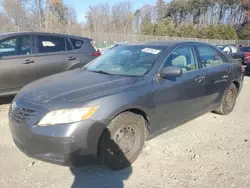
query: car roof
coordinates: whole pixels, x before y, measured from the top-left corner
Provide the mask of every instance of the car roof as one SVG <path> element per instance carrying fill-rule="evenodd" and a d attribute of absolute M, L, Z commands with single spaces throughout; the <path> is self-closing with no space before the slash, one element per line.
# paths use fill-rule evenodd
<path fill-rule="evenodd" d="M 195 44 L 210 45 L 207 43 L 195 41 L 188 41 L 172 40 L 161 40 L 163 41 L 157 40 L 159 41 L 151 41 L 140 43 L 141 45 L 145 45 L 160 46 L 168 46 L 175 45 L 179 44 L 177 45 L 188 44 Z"/>
<path fill-rule="evenodd" d="M 37 35 L 41 35 L 56 36 L 66 37 L 70 37 L 83 40 L 92 40 L 92 39 L 85 37 L 76 36 L 72 35 L 62 34 L 56 33 L 40 32 L 11 32 L 7 33 L 2 33 L 0 34 L 0 38 L 9 37 L 17 35 L 33 35 L 31 34 Z"/>

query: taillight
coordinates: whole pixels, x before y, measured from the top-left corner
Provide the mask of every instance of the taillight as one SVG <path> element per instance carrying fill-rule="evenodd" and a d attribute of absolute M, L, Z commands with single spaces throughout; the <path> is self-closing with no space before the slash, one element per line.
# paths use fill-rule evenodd
<path fill-rule="evenodd" d="M 101 56 L 101 52 L 98 50 L 94 52 L 93 51 L 92 56 L 97 57 Z"/>

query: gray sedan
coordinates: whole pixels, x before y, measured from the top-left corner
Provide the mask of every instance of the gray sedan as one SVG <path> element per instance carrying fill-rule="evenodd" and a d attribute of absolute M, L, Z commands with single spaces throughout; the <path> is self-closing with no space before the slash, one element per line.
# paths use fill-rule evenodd
<path fill-rule="evenodd" d="M 205 113 L 211 111 L 224 115 L 231 114 L 243 84 L 244 72 L 242 65 L 213 46 L 204 43 L 167 41 L 169 42 L 154 42 L 137 45 L 127 45 L 117 47 L 91 62 L 81 69 L 55 75 L 37 81 L 23 88 L 15 98 L 11 106 L 9 114 L 9 125 L 16 146 L 30 157 L 53 163 L 70 166 L 78 166 L 84 164 L 88 164 L 99 161 L 114 169 L 121 169 L 127 167 L 135 161 L 143 148 L 145 141 L 163 132 L 173 128 Z"/>

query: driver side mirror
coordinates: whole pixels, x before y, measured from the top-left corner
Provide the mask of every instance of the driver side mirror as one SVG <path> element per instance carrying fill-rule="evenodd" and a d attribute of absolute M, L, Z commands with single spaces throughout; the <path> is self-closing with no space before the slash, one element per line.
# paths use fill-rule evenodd
<path fill-rule="evenodd" d="M 183 70 L 179 67 L 174 66 L 170 66 L 168 67 L 167 67 L 161 70 L 161 72 L 159 74 L 160 77 L 163 78 L 172 78 L 181 77 L 183 74 Z"/>

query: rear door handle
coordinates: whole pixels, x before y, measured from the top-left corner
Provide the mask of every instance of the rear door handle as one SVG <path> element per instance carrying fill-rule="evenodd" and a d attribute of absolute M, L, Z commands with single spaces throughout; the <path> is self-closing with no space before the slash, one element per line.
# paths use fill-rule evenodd
<path fill-rule="evenodd" d="M 228 79 L 230 77 L 228 75 L 224 75 L 221 79 Z"/>
<path fill-rule="evenodd" d="M 195 78 L 194 81 L 198 83 L 200 83 L 206 78 L 202 76 L 199 76 Z"/>
<path fill-rule="evenodd" d="M 33 60 L 28 59 L 24 61 L 23 64 L 31 64 L 36 62 Z"/>
<path fill-rule="evenodd" d="M 72 56 L 70 57 L 68 57 L 67 60 L 71 61 L 76 60 L 76 58 Z"/>

